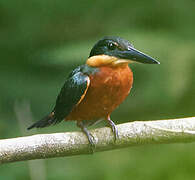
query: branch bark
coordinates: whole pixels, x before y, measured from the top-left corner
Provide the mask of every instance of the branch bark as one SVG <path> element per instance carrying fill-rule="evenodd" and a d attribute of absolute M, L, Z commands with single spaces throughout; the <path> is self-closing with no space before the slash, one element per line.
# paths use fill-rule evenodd
<path fill-rule="evenodd" d="M 111 129 L 107 127 L 96 129 L 90 131 L 94 137 L 95 143 L 96 145 L 95 152 L 109 150 L 131 146 L 136 146 L 146 144 L 156 144 L 179 143 L 184 143 L 191 142 L 195 141 L 195 117 L 188 117 L 190 118 L 176 119 L 167 120 L 147 121 L 138 121 L 127 123 L 117 125 L 118 130 L 119 134 L 119 138 L 115 143 Z M 19 161 L 57 157 L 70 156 L 74 155 L 89 154 L 90 152 L 90 148 L 86 136 L 81 132 L 65 132 L 67 133 L 40 134 L 31 136 L 21 137 L 9 139 L 0 140 L 0 164 Z"/>

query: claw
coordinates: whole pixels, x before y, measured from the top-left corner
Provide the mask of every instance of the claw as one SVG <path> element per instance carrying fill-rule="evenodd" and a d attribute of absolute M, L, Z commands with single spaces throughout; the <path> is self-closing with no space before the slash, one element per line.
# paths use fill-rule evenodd
<path fill-rule="evenodd" d="M 77 124 L 78 128 L 79 126 L 83 132 L 87 137 L 89 142 L 90 147 L 90 151 L 92 155 L 93 154 L 95 149 L 95 145 L 94 141 L 95 143 L 95 138 L 93 136 L 87 129 L 82 121 L 78 121 Z"/>
<path fill-rule="evenodd" d="M 95 138 L 94 137 L 90 132 L 89 135 L 87 135 L 88 140 L 90 144 L 90 150 L 91 154 L 93 154 L 95 149 L 95 146 L 96 148 L 94 141 L 95 143 Z"/>
<path fill-rule="evenodd" d="M 110 127 L 111 127 L 112 131 L 114 135 L 114 139 L 115 141 L 119 138 L 118 131 L 117 127 L 116 126 L 112 120 L 111 121 L 110 116 L 108 116 L 107 119 L 108 122 Z"/>

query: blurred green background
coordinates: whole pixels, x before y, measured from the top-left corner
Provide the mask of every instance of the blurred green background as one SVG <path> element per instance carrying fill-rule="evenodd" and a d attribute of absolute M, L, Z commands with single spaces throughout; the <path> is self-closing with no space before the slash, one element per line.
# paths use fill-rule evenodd
<path fill-rule="evenodd" d="M 129 40 L 138 49 L 152 56 L 162 63 L 158 65 L 131 64 L 134 74 L 134 85 L 131 93 L 126 100 L 112 115 L 112 119 L 117 123 L 121 123 L 136 120 L 150 120 L 194 116 L 195 98 L 195 84 L 194 80 L 195 58 L 195 1 L 191 0 L 184 1 L 180 0 L 148 1 L 103 0 L 95 1 L 86 0 L 82 1 L 58 0 L 54 1 L 50 0 L 12 1 L 0 0 L 0 85 L 0 139 L 42 133 L 49 133 L 79 130 L 73 122 L 62 123 L 53 127 L 27 132 L 25 128 L 33 122 L 40 119 L 51 110 L 65 78 L 71 69 L 85 62 L 91 48 L 96 41 L 106 35 L 117 35 Z M 0 167 L 0 180 L 9 180 L 34 179 L 38 180 L 71 179 L 104 179 L 108 180 L 129 179 L 145 180 L 146 179 L 172 180 L 195 179 L 195 155 L 194 150 L 195 144 L 186 144 L 154 145 L 129 148 L 80 156 L 23 162 L 7 164 Z"/>

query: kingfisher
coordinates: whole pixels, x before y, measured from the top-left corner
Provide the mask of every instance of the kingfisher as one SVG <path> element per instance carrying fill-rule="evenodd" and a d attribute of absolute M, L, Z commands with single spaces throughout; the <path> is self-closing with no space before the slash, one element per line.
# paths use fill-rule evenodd
<path fill-rule="evenodd" d="M 135 49 L 133 45 L 129 41 L 119 37 L 113 36 L 108 36 L 99 40 L 93 47 L 85 64 L 78 67 L 69 74 L 57 98 L 55 106 L 49 114 L 39 121 L 30 126 L 27 130 L 34 128 L 42 128 L 59 123 L 64 120 L 67 121 L 73 120 L 77 122 L 77 125 L 87 137 L 91 148 L 95 145 L 93 136 L 86 128 L 96 123 L 101 120 L 106 120 L 107 124 L 111 127 L 115 141 L 118 137 L 118 132 L 115 123 L 111 120 L 110 116 L 114 109 L 122 103 L 130 92 L 133 82 L 133 74 L 128 65 L 134 62 L 149 64 L 160 64 L 157 60 Z"/>

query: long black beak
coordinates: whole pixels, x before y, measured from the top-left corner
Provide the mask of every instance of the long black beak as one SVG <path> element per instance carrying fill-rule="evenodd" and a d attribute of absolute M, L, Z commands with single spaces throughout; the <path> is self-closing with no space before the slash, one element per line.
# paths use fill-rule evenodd
<path fill-rule="evenodd" d="M 139 62 L 140 63 L 155 64 L 159 64 L 161 63 L 151 57 L 139 51 L 132 47 L 131 46 L 128 50 L 122 51 L 117 51 L 116 55 L 114 55 L 122 59 L 127 59 L 133 61 Z"/>

